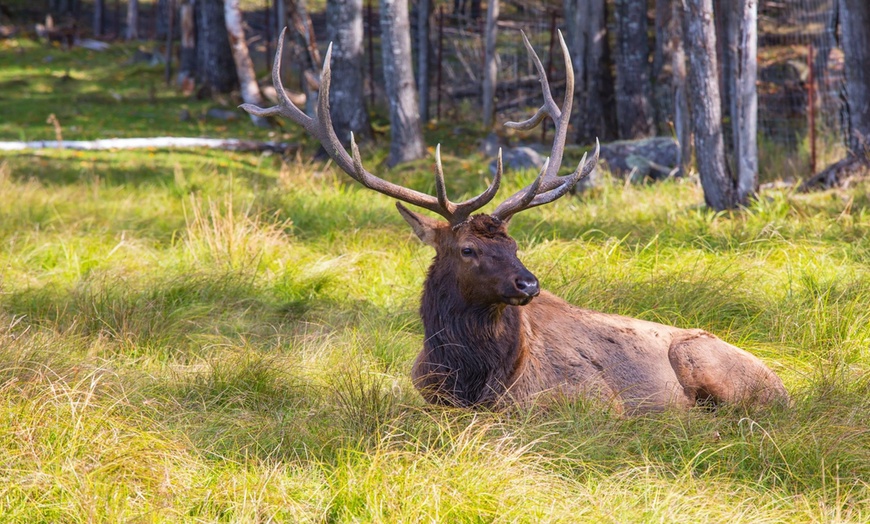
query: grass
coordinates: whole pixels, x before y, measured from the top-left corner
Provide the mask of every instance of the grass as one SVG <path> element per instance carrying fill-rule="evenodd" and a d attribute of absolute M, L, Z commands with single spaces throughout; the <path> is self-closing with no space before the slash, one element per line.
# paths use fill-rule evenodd
<path fill-rule="evenodd" d="M 548 288 L 577 305 L 683 326 L 702 327 L 757 354 L 782 376 L 795 402 L 790 409 L 758 415 L 736 409 L 620 418 L 579 401 L 501 413 L 479 413 L 427 407 L 409 382 L 410 367 L 423 341 L 417 301 L 432 252 L 416 240 L 387 198 L 372 194 L 319 164 L 273 156 L 207 151 L 72 152 L 42 151 L 7 154 L 0 168 L 0 507 L 4 522 L 774 522 L 867 522 L 870 518 L 870 218 L 867 186 L 809 195 L 769 189 L 748 211 L 716 214 L 701 207 L 701 190 L 690 180 L 647 186 L 606 185 L 591 195 L 571 197 L 518 215 L 511 225 L 523 259 Z M 66 93 L 29 97 L 22 86 L 0 94 L 21 102 L 0 104 L 2 138 L 51 138 L 52 128 L 28 112 L 70 110 Z M 434 126 L 429 142 L 442 141 L 451 195 L 469 194 L 485 186 L 486 162 L 453 127 Z M 172 93 L 158 88 L 155 125 L 120 114 L 104 115 L 127 135 L 165 134 L 178 107 Z M 384 174 L 423 191 L 433 190 L 428 160 Z M 50 82 L 51 71 L 9 72 L 15 54 L 0 53 L 2 81 Z M 103 72 L 81 66 L 96 92 L 122 68 L 123 49 Z M 201 121 L 202 131 L 210 136 L 263 133 L 240 121 L 223 130 Z M 509 174 L 505 195 L 529 180 L 527 174 Z M 377 167 L 385 152 L 369 147 L 367 165 Z M 92 118 L 87 105 L 65 125 Z M 93 127 L 69 138 L 98 137 L 102 128 Z M 27 47 L 39 64 L 46 51 Z"/>

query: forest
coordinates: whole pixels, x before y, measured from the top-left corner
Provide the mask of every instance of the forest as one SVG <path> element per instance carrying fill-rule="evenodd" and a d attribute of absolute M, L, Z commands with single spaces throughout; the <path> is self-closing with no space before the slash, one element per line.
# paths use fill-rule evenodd
<path fill-rule="evenodd" d="M 868 522 L 870 518 L 870 6 L 865 0 L 325 0 L 48 0 L 42 3 L 0 0 L 0 521 L 14 522 Z"/>

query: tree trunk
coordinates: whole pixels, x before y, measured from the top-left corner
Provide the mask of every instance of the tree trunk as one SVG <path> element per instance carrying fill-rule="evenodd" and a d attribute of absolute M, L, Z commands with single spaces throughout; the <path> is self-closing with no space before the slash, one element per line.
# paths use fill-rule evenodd
<path fill-rule="evenodd" d="M 671 63 L 673 91 L 674 123 L 674 129 L 679 145 L 678 176 L 687 176 L 691 165 L 692 155 L 692 148 L 690 116 L 687 91 L 686 62 L 682 27 L 681 22 L 680 0 L 672 0 L 672 14 L 669 25 L 669 30 L 672 38 L 671 49 Z"/>
<path fill-rule="evenodd" d="M 275 34 L 280 35 L 281 31 L 286 27 L 288 18 L 286 4 L 285 0 L 275 0 Z"/>
<path fill-rule="evenodd" d="M 734 184 L 727 170 L 724 154 L 721 117 L 721 101 L 718 89 L 716 55 L 716 40 L 713 22 L 712 0 L 683 0 L 682 17 L 683 36 L 688 59 L 687 78 L 691 119 L 698 169 L 707 205 L 718 211 L 735 207 L 737 203 Z"/>
<path fill-rule="evenodd" d="M 749 199 L 756 193 L 758 183 L 757 106 L 757 0 L 734 0 L 730 7 L 732 12 L 729 18 L 729 49 L 731 73 L 727 80 L 730 84 L 732 129 L 737 177 L 737 199 L 739 204 L 746 205 Z"/>
<path fill-rule="evenodd" d="M 241 95 L 244 102 L 258 106 L 264 106 L 263 98 L 259 88 L 247 45 L 242 24 L 242 17 L 239 6 L 239 0 L 224 0 L 225 23 L 240 85 Z M 269 121 L 265 118 L 250 114 L 252 121 L 257 127 L 270 127 Z"/>
<path fill-rule="evenodd" d="M 493 126 L 495 114 L 495 92 L 497 81 L 496 45 L 497 31 L 497 25 L 499 14 L 499 0 L 489 0 L 487 11 L 485 33 L 485 57 L 483 81 L 483 121 L 485 130 L 490 130 Z"/>
<path fill-rule="evenodd" d="M 430 17 L 432 6 L 431 0 L 419 0 L 417 15 L 417 35 L 418 67 L 417 84 L 419 92 L 419 111 L 422 122 L 428 122 L 430 118 L 429 113 L 429 54 L 431 49 L 430 40 Z"/>
<path fill-rule="evenodd" d="M 168 28 L 168 8 L 169 0 L 157 0 L 155 7 L 155 39 L 160 40 L 165 39 Z"/>
<path fill-rule="evenodd" d="M 197 65 L 197 80 L 202 87 L 212 92 L 227 93 L 231 91 L 238 85 L 238 81 L 227 33 L 224 17 L 223 0 L 197 0 L 196 31 Z"/>
<path fill-rule="evenodd" d="M 195 0 L 186 0 L 182 5 L 180 9 L 181 41 L 181 46 L 179 70 L 177 80 L 183 91 L 188 94 L 193 91 L 195 84 L 197 61 L 195 20 Z"/>
<path fill-rule="evenodd" d="M 848 144 L 852 153 L 866 162 L 870 153 L 870 4 L 865 0 L 840 0 L 840 17 L 843 49 L 845 56 L 846 94 L 849 118 L 849 131 Z"/>
<path fill-rule="evenodd" d="M 581 9 L 579 17 L 585 28 L 585 55 L 583 62 L 585 77 L 581 84 L 586 88 L 579 107 L 576 128 L 578 132 L 577 140 L 581 143 L 591 143 L 596 137 L 606 142 L 615 139 L 617 135 L 615 97 L 613 90 L 614 83 L 611 70 L 610 49 L 607 25 L 607 0 L 581 0 L 578 4 Z M 587 11 L 581 11 L 584 6 Z"/>
<path fill-rule="evenodd" d="M 139 36 L 138 30 L 139 0 L 128 0 L 128 4 L 126 22 L 127 26 L 126 39 L 129 41 L 134 40 L 138 40 Z"/>
<path fill-rule="evenodd" d="M 616 98 L 619 135 L 621 139 L 635 139 L 649 136 L 654 133 L 651 94 L 647 13 L 647 0 L 615 0 L 614 8 L 617 44 L 616 63 Z"/>
<path fill-rule="evenodd" d="M 581 127 L 585 121 L 582 109 L 586 106 L 586 76 L 585 65 L 587 57 L 587 42 L 589 38 L 589 18 L 586 13 L 589 9 L 588 3 L 581 0 L 563 0 L 565 31 L 565 38 L 572 60 L 575 78 L 574 89 L 575 102 L 580 111 L 575 112 L 572 123 L 578 135 L 578 140 L 582 134 Z"/>
<path fill-rule="evenodd" d="M 302 87 L 306 97 L 306 114 L 313 117 L 316 113 L 318 102 L 320 83 L 320 71 L 322 63 L 311 19 L 308 12 L 305 0 L 297 0 L 291 4 L 292 10 L 291 15 L 293 36 L 295 45 L 294 56 L 302 75 Z"/>
<path fill-rule="evenodd" d="M 363 23 L 362 18 L 363 0 L 328 0 L 326 7 L 327 39 L 332 42 L 332 80 L 330 92 L 330 102 L 333 127 L 337 135 L 346 147 L 349 143 L 350 132 L 359 141 L 371 138 L 371 127 L 364 99 L 363 54 Z"/>
<path fill-rule="evenodd" d="M 390 107 L 391 143 L 388 165 L 393 166 L 400 163 L 422 158 L 426 153 L 422 137 L 411 58 L 410 32 L 407 0 L 379 0 L 383 66 L 386 89 Z"/>
<path fill-rule="evenodd" d="M 733 107 L 732 92 L 733 84 L 731 80 L 735 72 L 735 66 L 733 60 L 736 54 L 737 37 L 736 30 L 738 22 L 734 18 L 736 14 L 736 8 L 735 3 L 741 3 L 743 0 L 713 0 L 713 17 L 716 40 L 716 51 L 719 93 L 722 104 L 721 109 L 723 121 L 731 121 L 733 117 L 731 111 Z M 731 127 L 723 129 L 723 138 L 726 154 L 726 159 L 735 152 Z"/>
<path fill-rule="evenodd" d="M 673 44 L 671 34 L 672 0 L 655 0 L 655 42 L 652 65 L 653 101 L 653 106 L 657 131 L 662 133 L 669 134 L 667 123 L 673 121 L 674 117 L 672 74 L 672 70 L 667 66 L 672 63 Z"/>
<path fill-rule="evenodd" d="M 105 0 L 94 0 L 93 25 L 92 29 L 94 37 L 100 37 L 104 35 L 105 17 Z"/>

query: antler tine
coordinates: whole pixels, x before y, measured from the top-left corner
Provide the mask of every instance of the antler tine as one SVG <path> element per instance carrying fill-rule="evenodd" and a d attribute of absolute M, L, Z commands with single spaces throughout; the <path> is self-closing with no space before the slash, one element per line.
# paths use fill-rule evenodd
<path fill-rule="evenodd" d="M 506 122 L 506 126 L 515 129 L 528 130 L 534 128 L 548 116 L 552 119 L 556 127 L 550 156 L 545 163 L 535 181 L 510 197 L 497 207 L 493 215 L 505 220 L 517 212 L 550 202 L 564 195 L 582 178 L 588 175 L 594 167 L 598 157 L 598 145 L 596 140 L 596 150 L 591 162 L 585 162 L 585 156 L 572 175 L 558 176 L 562 160 L 573 101 L 574 79 L 573 64 L 561 30 L 558 34 L 565 64 L 566 74 L 565 98 L 561 109 L 555 104 L 544 67 L 525 34 L 522 34 L 524 43 L 537 68 L 545 102 L 530 119 L 520 122 Z"/>
<path fill-rule="evenodd" d="M 352 157 L 347 152 L 334 132 L 329 107 L 329 91 L 331 80 L 331 61 L 332 43 L 328 47 L 322 68 L 316 119 L 309 117 L 292 103 L 285 90 L 281 78 L 281 67 L 284 44 L 287 28 L 280 34 L 273 67 L 272 79 L 279 96 L 279 102 L 276 106 L 264 108 L 251 104 L 244 104 L 239 107 L 252 114 L 265 117 L 282 116 L 300 125 L 314 138 L 319 141 L 337 166 L 363 186 L 404 202 L 430 210 L 440 215 L 453 225 L 460 223 L 476 210 L 490 202 L 498 190 L 502 174 L 501 152 L 499 152 L 498 169 L 493 181 L 485 191 L 478 196 L 457 204 L 451 202 L 447 199 L 440 154 L 440 144 L 436 150 L 436 188 L 437 196 L 428 195 L 384 180 L 372 174 L 363 167 L 358 148 L 352 133 L 350 138 Z"/>

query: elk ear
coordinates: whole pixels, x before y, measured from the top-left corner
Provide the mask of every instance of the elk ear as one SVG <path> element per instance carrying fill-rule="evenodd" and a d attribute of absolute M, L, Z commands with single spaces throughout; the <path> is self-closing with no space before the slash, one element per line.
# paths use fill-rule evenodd
<path fill-rule="evenodd" d="M 440 226 L 440 221 L 433 219 L 421 214 L 412 211 L 399 202 L 395 202 L 398 210 L 407 223 L 411 226 L 415 233 L 425 244 L 436 247 L 436 236 L 437 230 Z"/>

